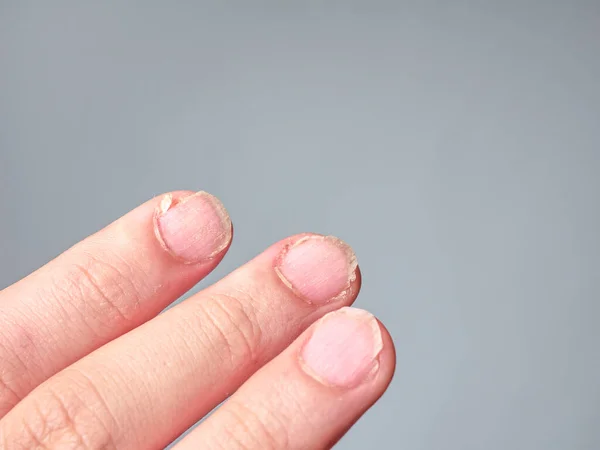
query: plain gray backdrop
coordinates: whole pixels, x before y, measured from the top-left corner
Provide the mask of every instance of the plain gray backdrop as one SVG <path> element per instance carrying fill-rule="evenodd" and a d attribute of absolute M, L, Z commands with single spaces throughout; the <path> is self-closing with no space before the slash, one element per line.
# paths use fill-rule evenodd
<path fill-rule="evenodd" d="M 0 288 L 11 284 L 63 250 L 154 195 L 174 189 L 205 189 L 220 197 L 230 211 L 237 232 L 230 252 L 208 282 L 218 279 L 277 240 L 296 232 L 313 231 L 338 235 L 356 248 L 365 283 L 357 305 L 375 313 L 389 328 L 398 348 L 398 371 L 387 394 L 338 445 L 340 449 L 463 450 L 495 449 L 592 450 L 600 449 L 600 174 L 600 1 L 407 1 L 385 2 L 300 1 L 244 2 L 0 1 Z"/>

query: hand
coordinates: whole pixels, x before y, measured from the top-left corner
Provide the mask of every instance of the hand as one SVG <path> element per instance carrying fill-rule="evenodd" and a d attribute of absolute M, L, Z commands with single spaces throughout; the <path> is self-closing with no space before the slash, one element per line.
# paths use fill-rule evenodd
<path fill-rule="evenodd" d="M 163 313 L 159 313 L 216 267 L 231 244 L 232 226 L 226 210 L 217 199 L 206 193 L 175 192 L 142 205 L 103 230 L 81 242 L 28 277 L 0 292 L 0 449 L 102 449 L 107 448 L 132 449 L 163 448 L 228 397 L 227 401 L 174 448 L 179 449 L 318 449 L 331 447 L 382 394 L 393 376 L 395 361 L 393 342 L 384 327 L 367 312 L 349 307 L 360 289 L 360 274 L 353 251 L 339 239 L 311 234 L 296 235 L 274 245 L 220 281 Z"/>

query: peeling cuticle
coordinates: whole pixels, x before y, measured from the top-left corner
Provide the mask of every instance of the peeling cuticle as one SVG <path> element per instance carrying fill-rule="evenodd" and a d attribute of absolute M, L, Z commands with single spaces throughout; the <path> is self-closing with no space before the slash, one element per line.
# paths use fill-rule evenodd
<path fill-rule="evenodd" d="M 309 304 L 322 304 L 337 301 L 347 296 L 357 277 L 357 258 L 351 247 L 335 236 L 307 235 L 287 244 L 282 250 L 276 259 L 274 265 L 274 270 L 281 282 Z"/>
<path fill-rule="evenodd" d="M 162 199 L 157 210 L 157 215 L 160 215 L 166 213 L 170 208 L 173 203 L 173 195 L 171 194 L 166 194 Z"/>

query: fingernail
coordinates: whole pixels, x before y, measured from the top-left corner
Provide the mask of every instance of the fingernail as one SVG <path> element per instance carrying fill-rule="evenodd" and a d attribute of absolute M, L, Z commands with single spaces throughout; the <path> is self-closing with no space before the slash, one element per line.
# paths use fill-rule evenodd
<path fill-rule="evenodd" d="M 323 384 L 349 388 L 355 387 L 375 374 L 379 366 L 377 358 L 382 349 L 382 340 L 380 328 L 374 316 L 364 310 L 353 308 L 346 307 L 328 314 L 317 322 L 311 336 L 304 346 L 301 352 L 301 364 L 305 372 Z"/>
<path fill-rule="evenodd" d="M 278 257 L 275 266 L 276 273 L 285 284 L 300 296 L 310 303 L 323 304 L 344 295 L 356 278 L 357 259 L 354 253 L 350 247 L 342 241 L 332 236 L 322 236 L 312 235 L 303 238 L 285 248 Z"/>
<path fill-rule="evenodd" d="M 211 259 L 225 249 L 231 239 L 231 222 L 228 214 L 221 202 L 215 197 L 205 192 L 199 192 L 193 195 L 176 200 L 169 194 L 164 197 L 155 214 L 155 233 L 162 246 L 170 253 L 178 259 L 189 264 L 201 262 Z"/>

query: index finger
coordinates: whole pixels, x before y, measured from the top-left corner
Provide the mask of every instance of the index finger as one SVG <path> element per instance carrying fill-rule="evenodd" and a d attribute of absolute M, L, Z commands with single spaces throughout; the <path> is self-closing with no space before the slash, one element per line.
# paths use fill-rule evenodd
<path fill-rule="evenodd" d="M 202 192 L 195 194 L 188 191 L 178 191 L 147 202 L 99 232 L 81 242 L 28 277 L 0 292 L 0 418 L 35 387 L 62 369 L 103 345 L 152 318 L 209 273 L 221 260 L 230 244 L 232 231 L 230 219 L 221 202 L 210 194 Z"/>

